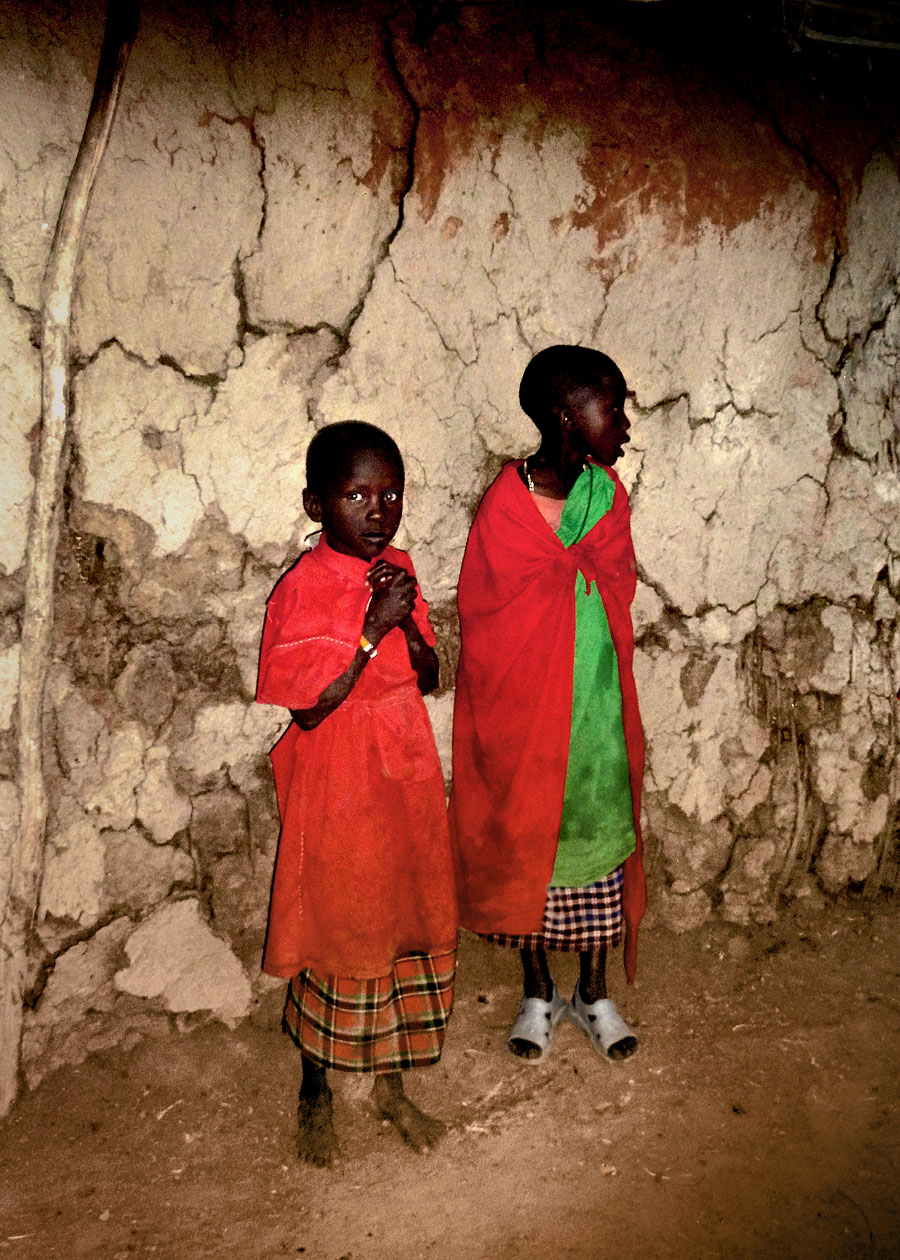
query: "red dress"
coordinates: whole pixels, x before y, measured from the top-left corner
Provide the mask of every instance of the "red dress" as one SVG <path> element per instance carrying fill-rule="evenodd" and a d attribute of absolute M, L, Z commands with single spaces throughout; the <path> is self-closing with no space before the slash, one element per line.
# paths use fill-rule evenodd
<path fill-rule="evenodd" d="M 307 967 L 321 975 L 367 979 L 389 975 L 395 960 L 416 951 L 439 953 L 455 949 L 458 918 L 442 773 L 429 720 L 412 668 L 403 631 L 397 627 L 384 637 L 347 699 L 311 732 L 292 723 L 271 752 L 282 825 L 273 883 L 263 969 L 272 976 L 293 977 Z M 314 707 L 322 691 L 346 670 L 356 653 L 370 592 L 365 580 L 371 562 L 336 552 L 323 540 L 282 577 L 269 599 L 260 657 L 257 701 L 297 709 Z M 436 643 L 425 603 L 418 594 L 412 615 L 426 643 Z M 387 547 L 383 558 L 413 573 L 406 553 Z"/>

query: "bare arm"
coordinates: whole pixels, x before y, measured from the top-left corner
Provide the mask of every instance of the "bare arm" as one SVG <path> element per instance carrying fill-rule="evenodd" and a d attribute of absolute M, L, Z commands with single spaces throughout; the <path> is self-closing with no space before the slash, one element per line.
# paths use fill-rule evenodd
<path fill-rule="evenodd" d="M 302 730 L 313 730 L 345 700 L 358 681 L 368 660 L 368 655 L 360 645 L 349 667 L 321 693 L 315 706 L 307 709 L 290 709 L 291 717 Z"/>
<path fill-rule="evenodd" d="M 436 689 L 439 679 L 439 663 L 434 649 L 425 642 L 411 615 L 406 617 L 401 626 L 405 635 L 411 664 L 417 676 L 417 681 L 420 692 L 424 695 L 431 693 Z"/>

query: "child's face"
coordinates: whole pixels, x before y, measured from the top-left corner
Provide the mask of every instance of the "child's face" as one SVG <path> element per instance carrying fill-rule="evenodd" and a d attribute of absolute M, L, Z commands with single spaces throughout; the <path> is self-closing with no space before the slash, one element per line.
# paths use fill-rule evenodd
<path fill-rule="evenodd" d="M 574 439 L 574 444 L 585 456 L 590 455 L 599 465 L 612 466 L 623 453 L 623 447 L 629 441 L 628 432 L 630 425 L 624 411 L 626 388 L 624 382 L 609 380 L 600 385 L 579 390 L 566 406 L 564 413 Z"/>
<path fill-rule="evenodd" d="M 350 456 L 346 467 L 323 492 L 317 493 L 308 489 L 303 492 L 304 508 L 311 519 L 321 524 L 326 541 L 337 552 L 368 560 L 376 558 L 395 536 L 402 516 L 404 484 L 403 468 L 387 454 L 376 450 L 362 450 Z"/>

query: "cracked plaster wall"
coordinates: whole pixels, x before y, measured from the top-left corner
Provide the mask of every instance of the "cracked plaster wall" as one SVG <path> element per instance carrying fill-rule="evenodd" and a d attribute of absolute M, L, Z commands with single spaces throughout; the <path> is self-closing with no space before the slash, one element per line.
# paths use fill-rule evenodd
<path fill-rule="evenodd" d="M 806 111 L 710 72 L 705 75 L 638 41 L 549 23 L 542 57 L 528 27 L 486 6 L 465 7 L 423 47 L 376 6 L 319 4 L 290 13 L 262 5 L 197 11 L 188 25 L 164 6 L 146 6 L 115 130 L 93 202 L 76 311 L 73 460 L 61 550 L 48 769 L 53 806 L 24 1047 L 26 1078 L 172 1021 L 242 1018 L 266 983 L 257 972 L 278 823 L 265 753 L 284 723 L 282 713 L 251 704 L 264 599 L 308 528 L 300 506 L 305 447 L 319 424 L 356 416 L 394 432 L 407 458 L 408 501 L 401 542 L 411 547 L 440 632 L 445 688 L 428 702 L 445 762 L 449 750 L 457 575 L 472 510 L 501 462 L 534 448 L 534 431 L 515 406 L 518 378 L 532 352 L 556 340 L 591 342 L 617 357 L 631 385 L 632 443 L 624 462 L 639 562 L 637 671 L 648 743 L 646 838 L 653 915 L 679 930 L 717 914 L 739 925 L 772 917 L 780 893 L 811 898 L 895 876 L 900 502 L 897 479 L 898 240 L 900 182 L 891 145 L 823 108 L 813 153 Z M 40 407 L 35 329 L 46 250 L 87 107 L 102 10 L 0 5 L 0 394 L 4 494 L 0 510 L 0 824 L 15 826 L 14 708 L 31 448 Z"/>

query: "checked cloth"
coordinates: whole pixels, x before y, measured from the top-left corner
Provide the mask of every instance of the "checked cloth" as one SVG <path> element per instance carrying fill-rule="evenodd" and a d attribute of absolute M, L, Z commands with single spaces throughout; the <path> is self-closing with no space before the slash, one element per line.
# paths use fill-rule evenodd
<path fill-rule="evenodd" d="M 456 960 L 456 950 L 434 955 L 418 951 L 397 959 L 389 975 L 364 980 L 316 974 L 309 968 L 290 980 L 283 1018 L 283 1029 L 306 1056 L 325 1068 L 358 1072 L 390 1072 L 430 1065 L 439 1059 L 453 1000 Z"/>
<path fill-rule="evenodd" d="M 608 875 L 585 887 L 548 887 L 541 932 L 526 935 L 480 934 L 484 939 L 497 944 L 520 949 L 536 947 L 559 951 L 589 951 L 604 946 L 617 946 L 622 938 L 622 905 L 623 871 L 621 866 Z"/>

